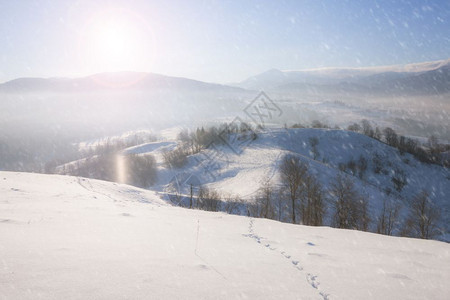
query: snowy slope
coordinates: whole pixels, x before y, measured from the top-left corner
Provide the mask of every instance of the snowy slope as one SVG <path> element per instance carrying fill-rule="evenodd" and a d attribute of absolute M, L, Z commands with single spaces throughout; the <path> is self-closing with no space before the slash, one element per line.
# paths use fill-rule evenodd
<path fill-rule="evenodd" d="M 232 298 L 263 299 L 446 299 L 450 292 L 450 245 L 441 242 L 389 237 L 355 231 L 285 224 L 273 221 L 183 209 L 167 205 L 155 196 L 153 192 L 117 184 L 72 177 L 0 172 L 0 299 L 162 299 L 228 299 Z"/>
<path fill-rule="evenodd" d="M 409 154 L 400 154 L 398 150 L 376 140 L 361 134 L 340 130 L 314 129 L 268 129 L 259 133 L 257 139 L 242 147 L 242 152 L 237 154 L 228 145 L 220 145 L 215 148 L 208 149 L 190 157 L 188 165 L 180 169 L 169 169 L 161 165 L 159 172 L 159 184 L 151 188 L 162 192 L 171 179 L 180 174 L 189 174 L 196 177 L 201 184 L 217 190 L 224 194 L 233 194 L 249 200 L 256 195 L 263 181 L 269 177 L 274 185 L 280 184 L 278 168 L 284 154 L 294 154 L 300 157 L 323 184 L 326 189 L 330 182 L 340 173 L 339 165 L 352 159 L 357 162 L 360 157 L 367 159 L 368 165 L 367 171 L 362 178 L 356 175 L 350 175 L 359 192 L 369 197 L 369 206 L 372 216 L 377 216 L 382 206 L 382 200 L 391 198 L 395 202 L 399 201 L 406 207 L 409 200 L 422 190 L 428 190 L 431 200 L 442 209 L 442 221 L 441 226 L 446 233 L 450 232 L 450 170 L 434 165 L 422 163 Z M 397 192 L 392 181 L 392 177 L 397 170 L 404 172 L 407 182 L 401 192 Z M 374 172 L 373 156 L 379 154 L 383 162 L 383 171 L 378 174 Z M 318 155 L 315 160 L 310 143 L 310 138 L 317 138 L 319 143 L 317 147 Z M 179 192 L 183 194 L 189 194 L 189 185 L 181 185 Z M 441 238 L 446 240 L 445 233 Z"/>
<path fill-rule="evenodd" d="M 187 165 L 181 168 L 169 168 L 164 162 L 161 151 L 173 149 L 177 146 L 176 135 L 171 132 L 169 137 L 165 137 L 165 141 L 148 143 L 131 147 L 123 151 L 124 154 L 152 154 L 156 159 L 158 167 L 158 182 L 148 188 L 163 193 L 189 195 L 191 181 L 218 191 L 223 196 L 236 195 L 245 200 L 252 201 L 257 194 L 262 182 L 268 179 L 276 186 L 280 186 L 279 165 L 284 155 L 294 154 L 307 164 L 310 170 L 320 181 L 326 190 L 341 171 L 339 166 L 352 160 L 356 162 L 362 157 L 367 160 L 367 170 L 363 176 L 346 173 L 353 180 L 358 191 L 369 199 L 369 211 L 373 221 L 370 230 L 375 231 L 375 220 L 381 209 L 384 200 L 390 200 L 403 206 L 401 215 L 406 216 L 409 200 L 423 190 L 428 191 L 433 202 L 441 208 L 441 221 L 439 225 L 442 234 L 436 238 L 446 241 L 450 240 L 450 170 L 435 165 L 422 163 L 408 153 L 400 154 L 398 150 L 376 140 L 358 133 L 340 130 L 318 129 L 289 129 L 271 128 L 259 132 L 256 140 L 246 140 L 242 146 L 230 140 L 230 145 L 215 145 L 194 155 L 189 156 Z M 405 174 L 406 184 L 400 192 L 396 191 L 392 178 L 397 171 Z M 373 157 L 379 156 L 382 162 L 382 171 L 375 174 Z M 310 143 L 310 138 L 316 138 L 318 141 L 316 158 Z M 328 204 L 328 211 L 325 221 L 326 225 L 331 225 L 332 207 Z M 65 164 L 76 166 L 82 160 Z M 174 191 L 173 181 L 177 181 L 177 186 Z M 61 170 L 63 165 L 56 169 Z"/>

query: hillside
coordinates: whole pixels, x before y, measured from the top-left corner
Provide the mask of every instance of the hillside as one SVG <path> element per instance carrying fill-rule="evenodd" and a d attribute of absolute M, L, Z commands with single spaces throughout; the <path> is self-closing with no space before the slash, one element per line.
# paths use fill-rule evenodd
<path fill-rule="evenodd" d="M 147 143 L 125 149 L 120 155 L 151 155 L 156 159 L 157 181 L 147 187 L 182 205 L 188 205 L 192 184 L 194 196 L 198 194 L 200 186 L 217 191 L 225 202 L 238 197 L 245 203 L 253 203 L 259 195 L 263 183 L 269 180 L 275 190 L 283 190 L 279 170 L 284 155 L 294 155 L 307 165 L 310 173 L 318 179 L 327 195 L 338 175 L 346 175 L 353 183 L 358 193 L 367 199 L 371 222 L 368 230 L 376 231 L 377 220 L 385 201 L 400 206 L 400 219 L 393 234 L 398 235 L 403 227 L 403 221 L 407 215 L 411 200 L 422 191 L 428 192 L 432 205 L 439 208 L 441 215 L 438 225 L 439 234 L 435 238 L 449 242 L 450 222 L 449 215 L 450 171 L 442 166 L 422 162 L 410 154 L 404 153 L 381 142 L 361 134 L 349 131 L 325 129 L 273 129 L 260 130 L 256 139 L 233 135 L 227 144 L 216 143 L 196 154 L 187 156 L 187 163 L 182 167 L 170 167 L 164 162 L 163 153 L 172 150 L 181 145 L 172 131 L 163 141 Z M 85 159 L 58 166 L 56 173 L 88 176 L 87 174 L 76 172 L 77 164 L 83 166 Z M 331 225 L 334 211 L 332 196 L 326 195 L 327 199 L 324 225 Z M 286 203 L 282 213 L 276 218 L 289 222 L 287 212 L 290 205 Z M 240 205 L 239 214 L 247 215 L 247 209 Z M 274 195 L 275 199 L 287 199 L 287 195 L 282 196 Z M 318 142 L 314 149 L 311 144 L 311 138 Z M 359 168 L 362 162 L 365 166 L 363 171 Z"/>
<path fill-rule="evenodd" d="M 367 199 L 371 222 L 368 230 L 376 232 L 376 222 L 385 201 L 401 206 L 399 223 L 394 231 L 395 236 L 399 234 L 411 200 L 422 191 L 427 191 L 433 206 L 438 207 L 442 214 L 438 223 L 439 233 L 437 239 L 448 241 L 450 229 L 450 204 L 448 196 L 450 192 L 450 170 L 440 166 L 421 162 L 409 153 L 401 154 L 398 150 L 379 141 L 351 131 L 324 129 L 274 129 L 261 130 L 255 140 L 232 137 L 228 144 L 214 144 L 198 153 L 187 157 L 187 164 L 182 167 L 169 167 L 164 163 L 163 152 L 175 149 L 179 141 L 171 137 L 162 142 L 147 143 L 126 149 L 122 154 L 152 155 L 156 159 L 157 171 L 157 181 L 148 188 L 159 192 L 167 200 L 176 198 L 175 204 L 182 200 L 185 206 L 190 194 L 191 183 L 194 189 L 194 197 L 198 192 L 200 186 L 219 192 L 223 200 L 238 197 L 246 203 L 252 203 L 258 196 L 263 183 L 269 180 L 276 190 L 281 189 L 279 167 L 285 154 L 294 155 L 306 164 L 310 173 L 318 179 L 327 195 L 331 185 L 340 173 L 346 176 L 353 182 L 358 193 Z M 325 196 L 329 199 L 326 204 L 325 225 L 331 225 L 333 213 L 332 197 Z M 366 168 L 363 173 L 357 168 L 361 160 L 365 160 Z M 311 145 L 311 139 L 317 139 L 316 153 Z M 56 170 L 63 174 L 64 167 L 60 166 Z M 400 187 L 395 184 L 399 179 L 404 183 Z M 289 223 L 287 216 L 279 216 Z M 284 195 L 280 198 L 286 200 L 288 196 Z M 355 170 L 349 166 L 353 162 Z M 246 210 L 239 214 L 248 214 Z"/>
<path fill-rule="evenodd" d="M 285 224 L 273 221 L 177 208 L 164 203 L 152 192 L 123 185 L 74 177 L 23 173 L 0 172 L 0 254 L 2 265 L 0 269 L 0 299 L 80 299 L 85 298 L 116 299 L 131 298 L 200 299 L 260 298 L 271 299 L 419 299 L 423 298 L 446 299 L 449 293 L 450 266 L 449 245 L 442 242 L 390 237 L 355 231 Z"/>
<path fill-rule="evenodd" d="M 257 194 L 262 182 L 269 178 L 275 186 L 280 186 L 279 167 L 282 157 L 286 154 L 294 154 L 307 164 L 312 174 L 316 176 L 326 189 L 341 171 L 342 167 L 352 160 L 356 163 L 362 158 L 367 161 L 367 168 L 363 175 L 348 169 L 343 173 L 351 178 L 359 192 L 368 197 L 369 207 L 374 221 L 378 215 L 384 199 L 398 203 L 405 208 L 409 206 L 409 201 L 422 190 L 429 191 L 432 202 L 442 210 L 440 227 L 442 231 L 441 239 L 448 240 L 448 232 L 450 232 L 450 183 L 450 171 L 437 165 L 422 163 L 408 153 L 401 154 L 398 150 L 381 142 L 358 133 L 340 130 L 318 129 L 268 129 L 259 133 L 257 139 L 239 146 L 240 140 L 230 141 L 231 148 L 226 144 L 211 147 L 197 154 L 189 156 L 187 165 L 182 168 L 169 168 L 164 164 L 161 154 L 161 150 L 173 148 L 174 144 L 165 143 L 145 145 L 128 150 L 128 152 L 153 154 L 157 159 L 159 165 L 158 174 L 158 183 L 150 188 L 163 193 L 178 193 L 189 196 L 190 183 L 185 180 L 193 178 L 202 185 L 218 191 L 224 195 L 231 194 L 236 195 L 250 202 Z M 397 176 L 403 177 L 405 184 L 399 192 L 392 180 Z M 310 142 L 310 138 L 317 138 L 318 142 L 316 155 L 314 155 Z M 329 225 L 332 212 L 330 205 L 325 223 Z M 379 171 L 375 171 L 377 163 L 373 157 L 379 158 Z M 171 183 L 178 181 L 178 187 L 174 190 Z M 404 208 L 403 215 L 407 213 Z"/>

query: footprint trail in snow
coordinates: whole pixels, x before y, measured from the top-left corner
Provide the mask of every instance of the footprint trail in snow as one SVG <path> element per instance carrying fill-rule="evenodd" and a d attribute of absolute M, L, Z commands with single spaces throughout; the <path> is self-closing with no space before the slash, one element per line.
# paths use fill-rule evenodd
<path fill-rule="evenodd" d="M 254 239 L 257 243 L 273 251 L 279 252 L 283 257 L 287 260 L 299 271 L 303 273 L 305 272 L 303 267 L 298 260 L 293 259 L 291 255 L 282 250 L 278 249 L 270 244 L 268 243 L 263 243 L 262 241 L 264 238 L 255 233 L 254 228 L 254 219 L 250 218 L 248 229 L 248 234 L 243 234 L 243 236 Z M 331 296 L 320 289 L 320 282 L 317 280 L 318 276 L 310 273 L 306 273 L 306 279 L 310 286 L 318 291 L 320 296 L 325 300 L 329 300 Z"/>

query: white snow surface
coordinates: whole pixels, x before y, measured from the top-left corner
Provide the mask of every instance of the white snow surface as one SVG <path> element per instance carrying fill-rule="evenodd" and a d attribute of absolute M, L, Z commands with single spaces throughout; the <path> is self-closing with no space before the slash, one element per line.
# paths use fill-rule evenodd
<path fill-rule="evenodd" d="M 153 192 L 115 183 L 66 176 L 0 172 L 0 299 L 425 299 L 447 299 L 450 294 L 450 245 L 443 242 L 384 236 L 356 231 L 286 224 L 274 221 L 184 209 L 168 205 Z"/>

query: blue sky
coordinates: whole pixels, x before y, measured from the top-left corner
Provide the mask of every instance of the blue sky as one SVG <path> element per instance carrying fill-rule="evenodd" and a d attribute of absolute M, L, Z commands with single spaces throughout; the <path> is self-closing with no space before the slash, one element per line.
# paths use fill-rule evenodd
<path fill-rule="evenodd" d="M 285 69 L 300 69 L 320 67 L 350 67 L 401 64 L 450 58 L 450 1 L 318 1 L 156 1 L 140 0 L 118 1 L 30 1 L 20 0 L 14 1 L 0 0 L 0 82 L 20 77 L 82 76 L 105 71 L 119 71 L 123 70 L 152 72 L 222 83 L 240 81 L 248 77 L 272 68 Z"/>

